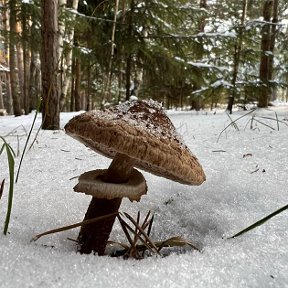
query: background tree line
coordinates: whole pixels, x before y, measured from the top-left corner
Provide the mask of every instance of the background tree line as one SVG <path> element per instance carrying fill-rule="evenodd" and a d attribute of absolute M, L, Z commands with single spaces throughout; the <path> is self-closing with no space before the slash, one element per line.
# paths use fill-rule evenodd
<path fill-rule="evenodd" d="M 0 90 L 0 112 L 4 109 L 10 114 L 18 115 L 27 114 L 37 107 L 40 98 L 42 99 L 43 129 L 59 129 L 59 111 L 88 110 L 124 101 L 134 95 L 140 98 L 151 98 L 163 102 L 166 107 L 184 107 L 198 110 L 206 106 L 213 108 L 218 104 L 224 104 L 231 113 L 234 105 L 244 106 L 249 103 L 256 103 L 260 107 L 265 107 L 277 97 L 287 101 L 288 95 L 287 83 L 288 79 L 288 2 L 283 0 L 235 0 L 231 1 L 217 0 L 182 0 L 178 1 L 166 0 L 113 0 L 109 1 L 97 0 L 0 0 L 1 28 L 0 64 L 1 81 Z"/>

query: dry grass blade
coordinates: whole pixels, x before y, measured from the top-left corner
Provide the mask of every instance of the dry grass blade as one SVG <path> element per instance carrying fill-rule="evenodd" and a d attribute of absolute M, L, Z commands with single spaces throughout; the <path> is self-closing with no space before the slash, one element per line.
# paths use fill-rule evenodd
<path fill-rule="evenodd" d="M 107 241 L 107 244 L 112 245 L 117 245 L 121 247 L 125 250 L 128 250 L 129 248 L 129 246 L 125 244 L 119 242 L 113 241 L 109 241 L 111 240 Z"/>
<path fill-rule="evenodd" d="M 189 241 L 179 236 L 174 236 L 176 237 L 172 237 L 166 240 L 160 241 L 155 241 L 154 243 L 158 250 L 159 253 L 163 247 L 182 247 L 186 245 L 199 252 L 201 252 L 201 250 Z M 138 251 L 142 251 L 146 250 L 146 246 L 142 244 L 138 245 L 136 247 Z"/>
<path fill-rule="evenodd" d="M 117 217 L 118 213 L 117 211 L 117 213 L 113 213 L 98 217 L 87 220 L 70 225 L 62 227 L 47 231 L 43 233 L 37 235 L 31 239 L 31 243 L 32 241 L 36 241 L 43 236 L 60 232 L 67 230 L 69 230 L 77 227 L 86 225 L 99 221 L 112 217 L 116 215 Z"/>
<path fill-rule="evenodd" d="M 267 127 L 273 130 L 275 130 L 275 128 L 261 121 L 256 119 L 255 117 L 254 120 L 254 121 L 260 123 L 258 124 L 262 124 L 262 125 Z"/>
<path fill-rule="evenodd" d="M 220 133 L 218 137 L 216 142 L 218 143 L 221 137 L 222 133 L 226 131 L 231 125 L 235 125 L 237 121 L 244 117 L 245 117 L 250 114 L 254 112 L 257 109 L 252 109 L 252 110 L 245 114 L 239 117 L 228 124 Z M 236 126 L 238 127 L 237 124 Z M 235 129 L 235 126 L 234 127 Z"/>
<path fill-rule="evenodd" d="M 135 226 L 135 230 L 134 239 L 130 249 L 129 249 L 130 251 L 128 252 L 129 256 L 132 255 L 137 255 L 137 253 L 136 244 L 139 238 L 139 234 L 137 226 Z M 137 216 L 137 224 L 140 225 L 140 211 L 138 211 Z"/>
<path fill-rule="evenodd" d="M 278 115 L 275 111 L 275 115 L 277 123 L 277 130 L 280 131 L 280 127 L 279 122 Z"/>
<path fill-rule="evenodd" d="M 139 237 L 138 236 L 135 243 L 135 237 L 133 241 L 128 231 L 128 229 L 134 233 L 136 234 L 137 233 L 137 229 L 136 232 L 122 219 L 120 215 L 118 215 L 118 218 L 123 231 L 130 244 L 130 247 L 125 248 L 124 251 L 123 255 L 126 256 L 136 258 L 140 258 L 138 255 L 138 250 L 137 252 L 136 245 L 137 239 L 139 239 Z"/>
<path fill-rule="evenodd" d="M 141 235 L 141 231 L 138 231 L 138 229 L 135 225 L 135 232 L 133 246 L 131 246 L 131 253 L 129 250 L 129 254 L 138 254 L 138 251 L 136 245 L 140 235 Z M 148 237 L 151 231 L 151 218 L 149 221 L 149 219 L 151 212 L 150 210 L 149 210 L 141 226 L 141 227 L 144 231 L 148 226 L 147 236 L 148 234 Z M 140 212 L 139 210 L 137 220 L 137 224 L 140 225 Z M 143 253 L 141 257 L 143 258 L 144 256 L 144 250 Z M 148 245 L 147 241 L 146 239 L 146 242 Z"/>
<path fill-rule="evenodd" d="M 226 113 L 228 117 L 231 122 L 231 124 L 234 128 L 235 130 L 240 131 L 240 130 L 236 123 L 231 117 L 228 113 Z"/>
<path fill-rule="evenodd" d="M 150 219 L 148 228 L 147 233 L 147 234 L 149 237 L 151 232 L 154 219 L 154 215 L 152 215 L 151 219 Z"/>
<path fill-rule="evenodd" d="M 156 246 L 154 244 L 152 240 L 148 237 L 144 231 L 144 234 L 142 233 L 143 229 L 139 226 L 135 220 L 129 215 L 133 221 L 133 222 L 129 219 L 133 224 L 134 226 L 138 226 L 137 227 L 141 233 L 137 232 L 139 233 L 136 234 L 138 238 L 149 251 L 159 254 L 157 250 L 158 250 Z M 135 235 L 135 230 L 126 222 L 119 216 L 118 215 L 118 219 L 120 217 L 123 222 L 122 222 L 125 226 L 131 233 Z M 133 241 L 132 240 L 129 233 L 128 234 L 129 236 L 128 241 L 130 242 L 132 248 L 133 250 L 133 242 L 131 242 L 129 240 L 130 237 L 131 241 Z M 124 232 L 126 236 L 127 237 L 125 230 Z M 142 236 L 143 234 L 143 238 Z M 144 236 L 146 235 L 146 237 Z M 154 252 L 153 250 L 154 248 Z"/>
<path fill-rule="evenodd" d="M 118 213 L 117 217 L 123 230 L 126 237 L 131 246 L 133 245 L 133 242 L 131 237 L 127 229 L 128 228 L 129 230 L 128 225 L 124 220 L 123 220 L 119 214 Z M 133 230 L 131 227 L 130 229 L 133 231 Z"/>
<path fill-rule="evenodd" d="M 167 247 L 182 247 L 186 245 L 187 245 L 196 250 L 200 252 L 201 250 L 198 248 L 193 244 L 189 241 L 188 241 L 183 238 L 179 236 L 174 236 L 176 237 L 172 237 L 164 241 L 154 243 L 159 247 L 158 250 L 159 252 L 162 248 Z"/>
<path fill-rule="evenodd" d="M 159 254 L 158 250 L 154 243 L 149 237 L 142 227 L 140 227 L 137 223 L 129 214 L 124 212 L 124 215 L 132 222 L 134 226 L 136 226 L 141 233 L 145 239 L 144 242 L 140 236 L 139 234 L 138 236 L 141 241 L 142 241 L 144 245 L 148 245 L 147 244 L 151 245 L 150 251 L 151 250 L 151 248 L 155 249 L 156 253 Z M 131 233 L 133 231 L 132 229 Z"/>

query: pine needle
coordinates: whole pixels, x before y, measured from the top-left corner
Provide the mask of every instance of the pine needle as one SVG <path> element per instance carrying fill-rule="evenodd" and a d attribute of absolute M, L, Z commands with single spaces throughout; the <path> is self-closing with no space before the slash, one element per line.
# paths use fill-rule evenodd
<path fill-rule="evenodd" d="M 270 214 L 244 229 L 232 236 L 227 238 L 228 239 L 236 238 L 237 237 L 245 233 L 246 233 L 251 230 L 254 229 L 259 226 L 263 224 L 273 217 L 277 215 L 287 209 L 288 209 L 288 204 L 283 207 Z"/>

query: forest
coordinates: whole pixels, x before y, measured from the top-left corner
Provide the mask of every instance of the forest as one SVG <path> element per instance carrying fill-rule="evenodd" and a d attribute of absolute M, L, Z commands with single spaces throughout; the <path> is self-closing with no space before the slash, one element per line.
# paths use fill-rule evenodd
<path fill-rule="evenodd" d="M 76 111 L 107 107 L 127 100 L 132 96 L 142 99 L 152 99 L 162 102 L 166 108 L 193 109 L 213 109 L 220 105 L 232 113 L 233 108 L 266 107 L 275 100 L 288 101 L 288 2 L 283 0 L 242 0 L 238 1 L 210 0 L 182 0 L 178 1 L 166 0 L 117 0 L 111 1 L 95 0 L 1 0 L 0 4 L 1 30 L 0 61 L 1 82 L 0 89 L 0 115 L 10 114 L 17 116 L 27 114 L 36 109 L 42 112 L 42 129 L 59 129 L 59 115 L 61 111 Z"/>

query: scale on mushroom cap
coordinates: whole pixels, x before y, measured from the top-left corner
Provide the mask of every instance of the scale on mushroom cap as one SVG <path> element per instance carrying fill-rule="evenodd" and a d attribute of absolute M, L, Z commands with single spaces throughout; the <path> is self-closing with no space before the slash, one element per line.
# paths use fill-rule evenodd
<path fill-rule="evenodd" d="M 139 201 L 142 195 L 147 192 L 147 186 L 143 175 L 133 167 L 139 168 L 148 172 L 188 185 L 199 185 L 206 179 L 204 171 L 198 161 L 181 139 L 171 121 L 164 112 L 161 104 L 152 100 L 147 101 L 138 101 L 126 102 L 109 109 L 86 112 L 75 117 L 68 122 L 65 127 L 66 133 L 102 155 L 113 159 L 108 169 L 95 170 L 84 173 L 79 178 L 79 183 L 73 188 L 77 192 L 82 192 L 93 196 L 85 216 L 85 220 L 113 213 L 118 211 L 123 197 L 127 197 L 131 200 Z M 80 253 L 96 253 L 103 255 L 116 216 L 105 220 L 82 226 L 78 237 Z"/>

